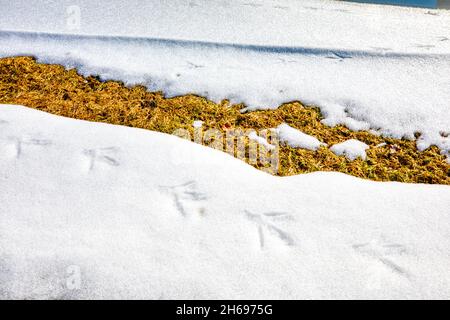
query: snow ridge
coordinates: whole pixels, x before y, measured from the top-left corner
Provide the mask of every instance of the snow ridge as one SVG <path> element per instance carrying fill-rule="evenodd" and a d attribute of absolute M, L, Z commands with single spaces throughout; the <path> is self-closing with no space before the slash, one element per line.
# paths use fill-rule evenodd
<path fill-rule="evenodd" d="M 422 299 L 450 299 L 450 293 L 450 241 L 447 233 L 450 228 L 450 190 L 448 186 L 372 182 L 336 173 L 318 173 L 282 178 L 266 174 L 225 153 L 172 136 L 151 131 L 64 118 L 23 107 L 2 105 L 0 109 L 0 283 L 0 299 L 321 299 Z M 201 164 L 189 159 L 202 159 Z"/>

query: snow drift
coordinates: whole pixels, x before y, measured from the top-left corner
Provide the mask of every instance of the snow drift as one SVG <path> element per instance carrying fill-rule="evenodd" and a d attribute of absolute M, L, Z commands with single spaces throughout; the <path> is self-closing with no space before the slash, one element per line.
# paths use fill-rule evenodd
<path fill-rule="evenodd" d="M 17 299 L 139 298 L 160 299 L 182 298 L 186 299 L 369 298 L 450 298 L 450 188 L 446 186 L 371 182 L 336 173 L 319 173 L 281 178 L 265 174 L 226 154 L 173 136 L 137 129 L 63 118 L 18 106 L 1 105 L 0 114 L 0 298 Z"/>

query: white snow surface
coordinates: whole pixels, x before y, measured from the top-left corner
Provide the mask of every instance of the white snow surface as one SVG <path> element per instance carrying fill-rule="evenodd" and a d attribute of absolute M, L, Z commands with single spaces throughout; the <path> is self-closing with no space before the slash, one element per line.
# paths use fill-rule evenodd
<path fill-rule="evenodd" d="M 1 105 L 0 114 L 0 298 L 56 299 L 106 298 L 191 299 L 364 298 L 427 298 L 450 299 L 450 188 L 446 186 L 372 182 L 336 173 L 317 173 L 283 178 L 267 175 L 224 153 L 172 136 L 144 130 L 64 118 L 19 106 Z"/>
<path fill-rule="evenodd" d="M 368 145 L 362 142 L 355 139 L 349 139 L 347 141 L 333 145 L 330 149 L 331 151 L 337 155 L 344 155 L 349 159 L 353 161 L 359 157 L 365 160 L 367 156 L 366 154 L 366 150 L 370 148 L 369 147 Z"/>
<path fill-rule="evenodd" d="M 153 90 L 161 90 L 169 96 L 191 93 L 199 94 L 215 101 L 227 99 L 234 103 L 245 103 L 248 110 L 275 108 L 284 102 L 297 100 L 320 107 L 327 125 L 343 124 L 354 130 L 368 130 L 391 137 L 414 139 L 414 133 L 421 133 L 418 145 L 420 150 L 435 144 L 447 155 L 450 151 L 450 11 L 415 9 L 321 0 L 289 1 L 257 0 L 233 1 L 115 1 L 44 1 L 19 1 L 0 1 L 0 57 L 19 55 L 34 55 L 42 62 L 59 63 L 69 68 L 75 67 L 84 75 L 98 74 L 103 79 L 123 80 L 127 85 L 142 84 Z M 80 22 L 73 30 L 73 5 L 79 6 Z"/>
<path fill-rule="evenodd" d="M 268 46 L 323 48 L 339 48 L 358 51 L 417 53 L 448 53 L 450 49 L 450 29 L 450 12 L 446 10 L 434 10 L 362 4 L 342 1 L 318 0 L 152 0 L 145 1 L 139 0 L 116 1 L 100 0 L 95 1 L 85 0 L 0 0 L 0 30 L 70 34 L 118 36 L 163 39 L 192 40 L 218 43 Z M 75 23 L 78 16 L 80 24 Z"/>
<path fill-rule="evenodd" d="M 193 123 L 193 127 L 196 128 L 200 128 L 202 127 L 204 122 L 199 120 L 195 120 Z"/>
<path fill-rule="evenodd" d="M 317 138 L 310 135 L 304 133 L 297 129 L 292 127 L 285 123 L 281 123 L 276 129 L 278 136 L 279 141 L 288 145 L 294 148 L 301 148 L 311 150 L 317 150 L 321 146 L 326 146 L 326 143 L 320 142 Z"/>
<path fill-rule="evenodd" d="M 248 138 L 251 140 L 255 141 L 259 144 L 270 150 L 272 150 L 276 148 L 276 146 L 269 143 L 266 138 L 258 135 L 256 131 L 252 131 L 248 134 Z"/>

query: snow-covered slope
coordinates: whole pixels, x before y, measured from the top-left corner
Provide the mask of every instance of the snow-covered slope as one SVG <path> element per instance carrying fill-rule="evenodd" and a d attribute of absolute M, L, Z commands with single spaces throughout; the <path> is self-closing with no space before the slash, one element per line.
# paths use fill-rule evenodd
<path fill-rule="evenodd" d="M 0 0 L 0 30 L 61 33 L 75 33 L 89 35 L 123 36 L 203 41 L 234 44 L 284 46 L 292 46 L 385 52 L 422 53 L 448 53 L 450 49 L 450 12 L 443 10 L 432 10 L 370 5 L 341 1 L 319 0 L 155 0 L 146 1 L 136 0 L 119 1 L 99 0 L 95 1 L 83 0 Z"/>
<path fill-rule="evenodd" d="M 267 175 L 226 154 L 171 136 L 149 131 L 67 119 L 18 106 L 0 106 L 0 298 L 310 298 L 450 298 L 450 188 L 446 186 L 371 182 L 335 173 L 319 173 L 283 178 Z"/>

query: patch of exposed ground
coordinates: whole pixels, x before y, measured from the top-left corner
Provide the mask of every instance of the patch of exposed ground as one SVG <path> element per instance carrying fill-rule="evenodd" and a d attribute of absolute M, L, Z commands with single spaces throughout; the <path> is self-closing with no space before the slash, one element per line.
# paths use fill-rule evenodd
<path fill-rule="evenodd" d="M 425 183 L 450 185 L 450 166 L 437 147 L 433 146 L 422 152 L 417 151 L 415 141 L 382 137 L 368 132 L 354 132 L 343 126 L 329 127 L 321 123 L 322 116 L 318 108 L 304 105 L 299 102 L 286 103 L 275 110 L 241 113 L 242 105 L 231 105 L 225 100 L 218 104 L 196 95 L 188 95 L 167 99 L 162 92 L 150 92 L 143 86 L 126 87 L 123 83 L 114 81 L 103 82 L 94 77 L 82 77 L 75 69 L 67 70 L 58 65 L 39 64 L 31 57 L 0 58 L 0 103 L 9 104 L 19 104 L 58 115 L 79 119 L 142 128 L 171 134 L 178 129 L 188 130 L 194 136 L 193 122 L 197 120 L 203 121 L 203 130 L 216 129 L 223 134 L 231 129 L 254 130 L 258 131 L 277 127 L 280 123 L 285 123 L 319 139 L 330 146 L 351 139 L 356 139 L 365 143 L 369 146 L 366 160 L 358 159 L 351 161 L 343 156 L 337 156 L 326 147 L 313 151 L 281 145 L 279 149 L 279 168 L 275 174 L 283 176 L 318 171 L 336 171 L 371 180 Z M 263 169 L 268 165 L 257 161 L 251 165 Z M 248 145 L 248 139 L 244 137 L 244 142 Z"/>

